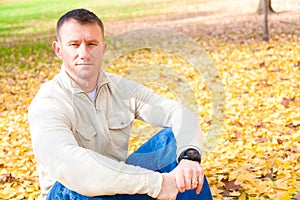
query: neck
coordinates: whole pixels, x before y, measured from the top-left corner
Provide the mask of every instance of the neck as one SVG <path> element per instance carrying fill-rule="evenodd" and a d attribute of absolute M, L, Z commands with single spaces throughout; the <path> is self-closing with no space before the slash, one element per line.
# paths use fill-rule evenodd
<path fill-rule="evenodd" d="M 90 79 L 84 79 L 77 77 L 76 78 L 72 77 L 72 75 L 66 71 L 67 75 L 85 92 L 87 93 L 91 92 L 96 89 L 98 80 L 98 75 L 96 76 L 94 76 Z"/>
<path fill-rule="evenodd" d="M 93 81 L 89 81 L 80 79 L 76 81 L 75 81 L 83 91 L 87 93 L 91 92 L 96 89 L 97 85 L 97 79 Z"/>

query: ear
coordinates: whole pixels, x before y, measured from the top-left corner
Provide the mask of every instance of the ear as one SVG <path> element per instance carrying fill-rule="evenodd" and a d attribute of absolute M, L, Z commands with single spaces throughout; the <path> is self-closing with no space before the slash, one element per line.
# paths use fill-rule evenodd
<path fill-rule="evenodd" d="M 105 41 L 103 44 L 103 50 L 102 48 L 103 54 L 104 54 L 107 48 L 107 43 Z"/>
<path fill-rule="evenodd" d="M 52 46 L 53 49 L 58 58 L 62 59 L 60 58 L 62 58 L 61 53 L 61 49 L 60 45 L 58 41 L 53 41 Z"/>

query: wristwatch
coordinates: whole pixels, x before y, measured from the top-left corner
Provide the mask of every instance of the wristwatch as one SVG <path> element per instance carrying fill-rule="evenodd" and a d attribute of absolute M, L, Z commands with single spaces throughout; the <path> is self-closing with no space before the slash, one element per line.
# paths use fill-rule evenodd
<path fill-rule="evenodd" d="M 182 152 L 178 158 L 178 163 L 183 159 L 185 159 L 199 162 L 200 164 L 201 162 L 201 155 L 198 150 L 197 150 L 193 148 L 190 148 Z"/>

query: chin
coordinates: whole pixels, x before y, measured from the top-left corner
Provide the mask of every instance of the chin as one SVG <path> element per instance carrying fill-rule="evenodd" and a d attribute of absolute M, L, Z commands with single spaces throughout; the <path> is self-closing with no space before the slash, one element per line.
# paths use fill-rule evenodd
<path fill-rule="evenodd" d="M 81 72 L 78 74 L 78 78 L 79 77 L 82 79 L 88 80 L 92 78 L 93 77 L 94 77 L 99 73 L 92 71 L 83 71 L 85 72 Z"/>

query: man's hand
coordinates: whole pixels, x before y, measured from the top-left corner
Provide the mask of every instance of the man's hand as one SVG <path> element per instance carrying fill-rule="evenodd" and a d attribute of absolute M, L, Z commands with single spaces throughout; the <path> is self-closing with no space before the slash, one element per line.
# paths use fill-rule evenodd
<path fill-rule="evenodd" d="M 204 179 L 204 174 L 202 166 L 198 163 L 198 162 L 185 159 L 182 159 L 179 163 L 177 167 L 170 174 L 174 174 L 178 191 L 180 192 L 184 192 L 185 190 L 189 190 L 196 189 L 196 193 L 199 194 L 202 188 L 203 183 Z"/>
<path fill-rule="evenodd" d="M 176 200 L 176 199 L 178 192 L 178 191 L 174 174 L 172 173 L 164 173 L 162 174 L 163 180 L 161 190 L 157 198 L 159 200 Z"/>
<path fill-rule="evenodd" d="M 163 182 L 162 185 L 161 190 L 157 198 L 159 200 L 175 200 L 177 196 L 178 192 L 184 192 L 185 190 L 189 190 L 196 189 L 196 193 L 199 194 L 201 191 L 204 180 L 204 174 L 202 166 L 198 163 L 199 162 L 183 159 L 182 159 L 178 165 L 172 172 L 168 173 L 164 173 L 162 174 L 163 178 Z"/>

